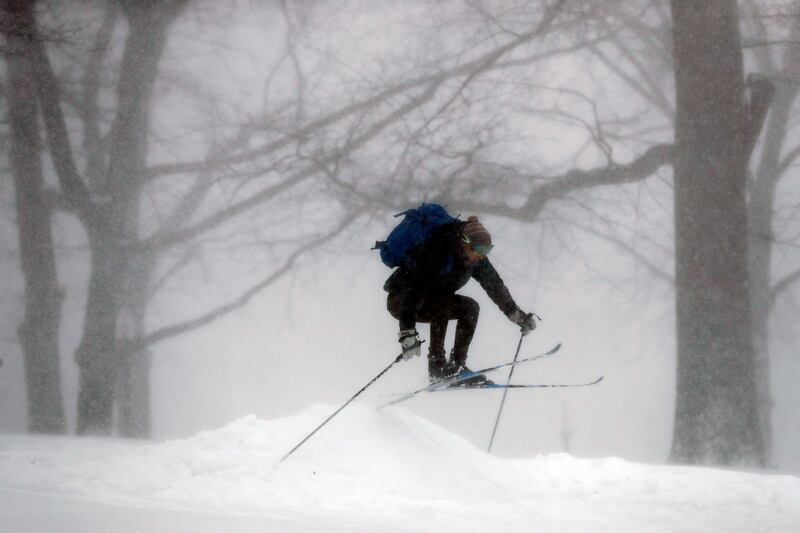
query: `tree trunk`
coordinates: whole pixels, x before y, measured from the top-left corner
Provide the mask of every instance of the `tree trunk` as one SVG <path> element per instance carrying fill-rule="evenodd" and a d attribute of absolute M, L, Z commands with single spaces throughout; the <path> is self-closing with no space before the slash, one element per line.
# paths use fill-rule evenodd
<path fill-rule="evenodd" d="M 772 208 L 774 196 L 774 187 L 760 183 L 751 189 L 750 218 L 750 241 L 749 264 L 753 310 L 753 338 L 755 353 L 755 374 L 760 430 L 764 447 L 764 459 L 766 464 L 770 463 L 772 448 L 772 425 L 771 420 L 773 404 L 771 392 L 769 349 L 769 323 L 771 303 L 770 284 L 772 240 Z M 756 181 L 763 180 L 759 176 Z"/>
<path fill-rule="evenodd" d="M 132 379 L 134 374 L 127 370 L 120 375 L 120 350 L 117 341 L 117 321 L 120 307 L 130 308 L 136 286 L 131 281 L 139 262 L 126 245 L 137 241 L 139 222 L 139 201 L 146 156 L 149 110 L 159 62 L 165 46 L 168 27 L 183 5 L 182 1 L 167 0 L 160 2 L 122 4 L 129 24 L 117 93 L 118 99 L 116 116 L 111 130 L 108 167 L 103 185 L 110 200 L 109 209 L 101 213 L 105 222 L 91 240 L 93 262 L 83 339 L 76 357 L 81 370 L 81 386 L 78 409 L 79 433 L 108 434 L 112 431 L 115 391 L 130 390 L 131 384 L 117 384 L 119 378 Z M 136 364 L 136 381 L 149 380 L 149 367 L 142 368 L 148 359 L 144 358 Z"/>
<path fill-rule="evenodd" d="M 29 27 L 33 6 L 28 2 L 4 1 L 3 6 L 9 25 L 7 29 L 7 53 L 8 76 L 7 96 L 11 135 L 10 158 L 15 187 L 19 246 L 22 270 L 25 282 L 25 316 L 18 333 L 24 357 L 28 408 L 28 427 L 31 432 L 52 433 L 63 433 L 66 429 L 60 378 L 58 341 L 62 295 L 58 285 L 55 257 L 51 229 L 51 212 L 45 200 L 41 158 L 41 147 L 36 99 L 31 97 L 36 91 L 36 77 L 30 58 L 30 41 L 36 37 Z"/>
<path fill-rule="evenodd" d="M 124 263 L 121 259 L 122 252 L 117 244 L 119 240 L 110 227 L 107 231 L 90 234 L 91 268 L 82 339 L 76 354 L 76 360 L 80 371 L 77 433 L 107 435 L 111 433 L 113 418 L 114 389 L 117 369 L 116 344 L 117 295 L 119 291 L 121 269 Z"/>
<path fill-rule="evenodd" d="M 119 433 L 120 437 L 146 439 L 151 437 L 150 371 L 152 354 L 146 350 L 130 351 L 123 349 L 118 379 L 119 391 Z"/>
<path fill-rule="evenodd" d="M 797 90 L 782 86 L 777 91 L 771 118 L 767 126 L 763 151 L 750 192 L 750 264 L 751 289 L 753 308 L 753 330 L 756 353 L 756 378 L 761 431 L 765 449 L 765 459 L 770 462 L 772 446 L 772 430 L 771 417 L 773 404 L 770 388 L 769 339 L 769 321 L 772 304 L 771 285 L 771 255 L 773 244 L 773 208 L 775 196 L 775 188 L 780 175 L 780 155 L 785 137 L 789 115 Z"/>
<path fill-rule="evenodd" d="M 150 372 L 151 368 L 151 353 L 145 349 L 134 349 L 129 340 L 143 338 L 146 332 L 145 319 L 146 315 L 148 295 L 150 291 L 149 283 L 151 268 L 149 259 L 142 261 L 146 256 L 139 255 L 132 263 L 126 292 L 125 306 L 121 309 L 118 326 L 118 338 L 120 358 L 120 371 L 117 382 L 119 389 L 118 408 L 119 416 L 118 420 L 120 436 L 131 438 L 149 438 L 151 434 Z"/>
<path fill-rule="evenodd" d="M 762 465 L 764 454 L 758 416 L 748 270 L 748 234 L 746 196 L 747 122 L 737 8 L 734 0 L 672 0 L 677 108 L 674 202 L 676 251 L 677 377 L 676 411 L 671 460 L 678 462 L 727 465 L 734 464 Z"/>
<path fill-rule="evenodd" d="M 769 331 L 770 316 L 774 299 L 771 288 L 772 251 L 774 242 L 773 230 L 774 204 L 777 184 L 786 171 L 781 168 L 781 158 L 787 135 L 791 111 L 800 89 L 800 84 L 796 80 L 800 73 L 800 51 L 797 46 L 787 46 L 781 68 L 782 75 L 789 80 L 777 84 L 772 106 L 770 118 L 767 123 L 761 156 L 750 191 L 750 262 L 751 292 L 753 300 L 754 338 L 756 353 L 756 376 L 762 437 L 764 441 L 766 463 L 770 465 L 772 458 L 772 415 L 773 401 L 771 395 Z M 800 24 L 796 20 L 790 35 L 790 41 L 796 41 L 800 36 Z"/>

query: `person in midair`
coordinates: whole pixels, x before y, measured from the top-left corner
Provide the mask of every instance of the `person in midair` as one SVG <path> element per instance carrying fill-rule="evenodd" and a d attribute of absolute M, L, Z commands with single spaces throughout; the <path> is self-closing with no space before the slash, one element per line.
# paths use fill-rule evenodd
<path fill-rule="evenodd" d="M 474 299 L 455 293 L 474 277 L 508 319 L 520 326 L 523 336 L 536 328 L 533 316 L 521 310 L 487 256 L 493 247 L 491 235 L 476 216 L 470 216 L 466 222 L 458 220 L 436 228 L 431 236 L 413 249 L 383 285 L 388 294 L 387 307 L 391 315 L 400 322 L 398 338 L 405 360 L 420 355 L 420 343 L 416 323 L 430 323 L 430 341 L 428 355 L 428 372 L 432 382 L 470 370 L 466 365 L 469 347 L 478 321 L 479 305 Z M 444 341 L 449 320 L 457 320 L 454 344 L 448 361 L 445 355 Z M 486 376 L 478 375 L 463 382 L 470 384 L 488 383 Z"/>

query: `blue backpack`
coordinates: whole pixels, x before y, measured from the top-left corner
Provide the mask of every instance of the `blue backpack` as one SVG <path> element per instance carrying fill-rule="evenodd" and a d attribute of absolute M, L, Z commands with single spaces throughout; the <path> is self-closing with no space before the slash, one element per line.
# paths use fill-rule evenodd
<path fill-rule="evenodd" d="M 438 204 L 432 204 L 423 203 L 420 207 L 399 213 L 393 216 L 398 217 L 404 215 L 404 219 L 391 231 L 385 241 L 376 241 L 374 249 L 380 250 L 381 259 L 384 264 L 391 268 L 399 266 L 405 259 L 412 249 L 426 240 L 432 235 L 435 229 L 449 223 L 458 222 L 459 219 L 448 214 L 444 207 Z"/>

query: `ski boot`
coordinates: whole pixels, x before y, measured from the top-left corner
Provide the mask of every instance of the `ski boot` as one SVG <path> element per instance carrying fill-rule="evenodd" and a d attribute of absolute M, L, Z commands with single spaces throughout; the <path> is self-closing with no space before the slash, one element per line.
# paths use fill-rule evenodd
<path fill-rule="evenodd" d="M 475 375 L 455 383 L 450 386 L 457 387 L 461 386 L 484 385 L 492 385 L 495 383 L 490 380 L 483 374 L 475 374 Z M 459 363 L 456 361 L 451 360 L 449 363 L 449 369 L 452 376 L 456 376 L 463 373 L 472 373 L 473 371 L 467 367 L 465 363 Z"/>
<path fill-rule="evenodd" d="M 428 356 L 428 366 L 429 378 L 431 383 L 437 382 L 452 375 L 447 359 L 446 359 L 444 351 L 440 352 L 429 351 Z"/>

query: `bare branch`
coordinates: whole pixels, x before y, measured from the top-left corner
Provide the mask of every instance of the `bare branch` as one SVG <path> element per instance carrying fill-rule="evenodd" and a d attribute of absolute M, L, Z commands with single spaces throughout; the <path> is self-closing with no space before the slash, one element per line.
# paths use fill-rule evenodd
<path fill-rule="evenodd" d="M 164 0 L 151 4 L 142 4 L 135 2 L 121 4 L 128 18 L 128 31 L 120 67 L 120 76 L 117 85 L 117 108 L 110 132 L 110 141 L 105 185 L 108 193 L 115 201 L 133 197 L 142 185 L 141 169 L 145 168 L 149 108 L 158 72 L 158 66 L 166 45 L 169 28 L 187 0 Z"/>
<path fill-rule="evenodd" d="M 674 155 L 674 147 L 670 144 L 660 144 L 650 148 L 641 157 L 626 165 L 613 165 L 586 171 L 578 170 L 573 170 L 538 187 L 530 195 L 526 205 L 523 209 L 530 216 L 540 212 L 545 202 L 553 198 L 557 198 L 575 190 L 605 185 L 619 184 L 637 181 L 648 177 L 663 165 L 672 163 Z"/>
<path fill-rule="evenodd" d="M 306 83 L 305 76 L 297 52 L 297 47 L 293 39 L 293 35 L 295 31 L 286 0 L 280 0 L 280 9 L 286 25 L 285 45 L 287 54 L 295 74 L 296 89 L 295 90 L 297 97 L 297 106 L 295 114 L 295 120 L 299 125 L 305 117 L 305 105 Z"/>
<path fill-rule="evenodd" d="M 598 238 L 605 240 L 628 253 L 635 259 L 646 267 L 655 277 L 664 281 L 673 286 L 675 279 L 666 271 L 643 254 L 629 243 L 620 238 L 597 230 L 589 226 L 580 224 L 573 220 L 564 221 L 564 222 Z"/>
<path fill-rule="evenodd" d="M 423 130 L 457 99 L 474 79 L 491 68 L 498 60 L 520 44 L 521 36 L 514 33 L 515 40 L 487 55 L 484 60 L 477 64 L 461 83 L 457 89 L 445 103 L 419 128 L 419 131 Z M 528 38 L 545 33 L 564 5 L 569 0 L 559 0 L 555 5 L 547 9 L 542 19 L 536 27 L 530 34 Z"/>
<path fill-rule="evenodd" d="M 747 120 L 746 131 L 746 152 L 748 159 L 752 153 L 759 135 L 761 133 L 768 110 L 773 98 L 775 91 L 774 85 L 764 77 L 751 74 L 748 78 L 746 84 L 748 91 Z"/>
<path fill-rule="evenodd" d="M 796 282 L 800 281 L 800 270 L 796 270 L 778 281 L 770 290 L 770 308 L 780 295 L 787 290 Z"/>
<path fill-rule="evenodd" d="M 117 12 L 115 0 L 107 0 L 105 14 L 100 29 L 96 35 L 90 53 L 89 59 L 83 79 L 83 89 L 79 109 L 84 128 L 84 136 L 83 145 L 88 157 L 88 163 L 86 171 L 89 183 L 97 189 L 98 181 L 103 172 L 103 160 L 99 119 L 99 91 L 103 61 L 108 50 L 117 18 Z"/>
<path fill-rule="evenodd" d="M 37 28 L 35 17 L 31 3 L 23 2 L 19 16 L 21 29 L 27 37 L 37 78 L 38 97 L 41 104 L 47 138 L 54 167 L 67 201 L 73 206 L 83 221 L 91 228 L 94 224 L 94 207 L 87 188 L 76 166 L 61 106 L 60 85 L 55 76 L 43 42 Z"/>
<path fill-rule="evenodd" d="M 766 47 L 779 45 L 783 46 L 788 45 L 797 46 L 795 45 L 800 45 L 800 41 L 788 40 L 772 40 L 770 41 L 747 41 L 742 43 L 742 48 L 746 49 L 749 48 Z"/>
<path fill-rule="evenodd" d="M 781 160 L 776 173 L 778 176 L 782 176 L 795 162 L 800 156 L 800 144 L 799 144 L 787 152 Z"/>
<path fill-rule="evenodd" d="M 618 41 L 614 41 L 615 46 L 633 65 L 640 77 L 636 78 L 626 72 L 618 65 L 616 60 L 610 58 L 601 50 L 599 46 L 592 46 L 590 49 L 606 66 L 610 70 L 621 79 L 638 94 L 657 108 L 667 119 L 671 121 L 674 115 L 674 108 L 655 82 L 651 81 L 645 67 L 631 54 L 625 50 L 625 46 Z"/>
<path fill-rule="evenodd" d="M 612 165 L 589 170 L 572 170 L 560 176 L 548 179 L 546 183 L 533 188 L 525 204 L 520 207 L 513 207 L 503 204 L 492 204 L 467 200 L 458 200 L 452 204 L 458 210 L 491 214 L 528 221 L 534 220 L 542 211 L 548 202 L 561 198 L 574 191 L 604 185 L 615 185 L 637 181 L 647 178 L 663 165 L 672 163 L 674 156 L 674 146 L 670 144 L 661 144 L 651 147 L 641 156 L 627 165 Z"/>
<path fill-rule="evenodd" d="M 566 0 L 559 0 L 555 7 L 548 10 L 543 19 L 534 29 L 519 36 L 506 44 L 488 52 L 473 60 L 460 65 L 400 82 L 358 102 L 346 106 L 319 119 L 302 126 L 288 134 L 256 148 L 235 154 L 227 154 L 212 160 L 178 162 L 152 166 L 145 171 L 146 177 L 150 179 L 168 175 L 203 171 L 215 167 L 249 162 L 256 158 L 266 156 L 310 136 L 315 132 L 337 123 L 342 120 L 362 111 L 374 108 L 378 105 L 404 93 L 433 85 L 439 86 L 449 79 L 467 76 L 469 81 L 478 74 L 487 70 L 507 68 L 512 65 L 526 64 L 558 54 L 559 50 L 512 62 L 497 62 L 500 58 L 522 45 L 546 33 L 559 10 Z M 569 47 L 568 51 L 577 47 Z"/>
<path fill-rule="evenodd" d="M 195 236 L 217 226 L 233 217 L 246 212 L 260 205 L 265 201 L 313 176 L 323 170 L 324 166 L 334 162 L 345 154 L 351 153 L 362 146 L 385 128 L 433 97 L 439 86 L 440 82 L 432 82 L 426 90 L 369 128 L 361 135 L 351 140 L 343 147 L 336 152 L 328 155 L 305 169 L 278 183 L 268 187 L 246 199 L 219 211 L 194 225 L 183 230 L 143 240 L 131 247 L 139 250 L 149 248 L 164 247 Z"/>
<path fill-rule="evenodd" d="M 349 213 L 334 230 L 309 241 L 290 254 L 282 265 L 266 278 L 247 290 L 234 300 L 202 315 L 195 318 L 159 329 L 142 338 L 132 340 L 128 348 L 134 351 L 139 351 L 157 342 L 183 334 L 209 324 L 228 314 L 241 308 L 248 304 L 251 299 L 268 287 L 290 270 L 301 256 L 336 237 L 359 217 L 364 211 L 357 210 Z"/>

